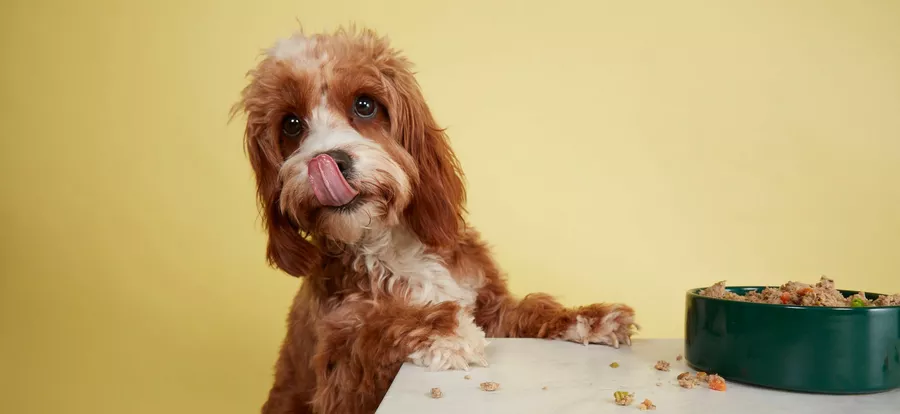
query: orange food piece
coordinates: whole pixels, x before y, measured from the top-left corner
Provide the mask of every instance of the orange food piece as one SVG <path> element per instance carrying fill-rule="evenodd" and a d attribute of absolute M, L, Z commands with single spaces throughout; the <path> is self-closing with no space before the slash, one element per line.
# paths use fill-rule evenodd
<path fill-rule="evenodd" d="M 726 391 L 727 387 L 725 380 L 721 377 L 717 375 L 711 375 L 708 380 L 709 388 L 716 391 Z"/>
<path fill-rule="evenodd" d="M 791 296 L 790 293 L 784 292 L 786 293 L 782 293 L 781 298 L 781 300 L 783 304 L 787 304 L 790 303 Z"/>
<path fill-rule="evenodd" d="M 638 407 L 641 411 L 654 410 L 656 410 L 656 406 L 649 399 L 645 399 Z"/>
<path fill-rule="evenodd" d="M 812 292 L 812 288 L 807 287 L 809 288 L 804 288 L 797 291 L 798 294 L 801 295 L 806 295 Z"/>

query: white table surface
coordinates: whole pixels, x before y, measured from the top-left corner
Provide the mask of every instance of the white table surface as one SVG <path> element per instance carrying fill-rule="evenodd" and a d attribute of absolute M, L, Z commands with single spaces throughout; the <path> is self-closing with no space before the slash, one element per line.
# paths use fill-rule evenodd
<path fill-rule="evenodd" d="M 676 356 L 683 352 L 683 339 L 636 339 L 632 347 L 618 349 L 597 345 L 586 346 L 567 342 L 530 339 L 493 339 L 486 349 L 489 367 L 472 367 L 469 372 L 461 371 L 428 372 L 423 368 L 407 364 L 402 367 L 376 414 L 443 414 L 514 413 L 557 414 L 638 413 L 637 404 L 648 397 L 658 408 L 647 413 L 697 414 L 702 413 L 783 413 L 788 414 L 823 413 L 859 414 L 866 413 L 900 413 L 900 390 L 876 394 L 857 396 L 819 395 L 776 391 L 729 382 L 726 392 L 713 391 L 702 385 L 692 389 L 682 389 L 675 378 L 680 372 L 693 371 L 682 361 L 676 363 Z M 613 393 L 618 390 L 635 393 L 635 401 L 630 407 L 614 405 Z M 479 384 L 486 381 L 500 383 L 500 389 L 493 392 L 480 391 Z M 659 359 L 671 362 L 671 372 L 656 371 L 653 367 Z M 432 387 L 440 387 L 444 398 L 432 399 L 429 394 Z M 608 367 L 611 362 L 619 362 L 619 368 Z"/>

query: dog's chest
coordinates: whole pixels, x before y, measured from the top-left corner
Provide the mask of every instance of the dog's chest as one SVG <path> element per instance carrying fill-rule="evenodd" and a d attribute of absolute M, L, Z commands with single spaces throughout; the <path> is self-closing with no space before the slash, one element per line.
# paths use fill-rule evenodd
<path fill-rule="evenodd" d="M 418 271 L 396 275 L 405 280 L 409 287 L 409 295 L 415 303 L 436 303 L 450 301 L 457 302 L 464 306 L 472 305 L 475 300 L 475 291 L 469 286 L 460 283 L 443 264 L 436 260 L 429 258 L 422 258 Z"/>
<path fill-rule="evenodd" d="M 469 283 L 464 282 L 469 278 L 461 277 L 455 277 L 439 257 L 425 252 L 417 246 L 406 246 L 406 248 L 394 252 L 394 254 L 372 258 L 373 267 L 382 268 L 375 272 L 391 292 L 398 283 L 402 286 L 401 291 L 414 303 L 420 304 L 437 303 L 450 301 L 457 302 L 464 306 L 468 306 L 474 304 L 476 296 L 475 288 Z"/>

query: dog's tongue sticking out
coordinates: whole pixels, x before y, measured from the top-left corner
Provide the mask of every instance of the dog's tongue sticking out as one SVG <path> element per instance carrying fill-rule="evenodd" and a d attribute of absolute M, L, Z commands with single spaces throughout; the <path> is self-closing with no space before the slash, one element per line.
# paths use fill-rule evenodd
<path fill-rule="evenodd" d="M 311 184 L 316 197 L 322 205 L 335 207 L 345 205 L 354 199 L 359 192 L 352 188 L 342 174 L 336 161 L 330 156 L 326 154 L 321 154 L 312 159 L 308 164 L 308 172 Z"/>

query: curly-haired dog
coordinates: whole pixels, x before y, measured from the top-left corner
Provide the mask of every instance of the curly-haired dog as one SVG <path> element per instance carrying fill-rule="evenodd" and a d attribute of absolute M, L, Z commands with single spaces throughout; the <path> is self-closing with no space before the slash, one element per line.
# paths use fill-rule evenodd
<path fill-rule="evenodd" d="M 268 238 L 267 257 L 271 264 L 296 277 L 305 277 L 288 316 L 288 329 L 276 366 L 275 380 L 262 411 L 267 414 L 308 413 L 374 413 L 401 364 L 411 362 L 433 370 L 468 369 L 471 364 L 485 365 L 486 337 L 545 338 L 612 345 L 628 344 L 635 329 L 633 309 L 621 304 L 596 304 L 572 309 L 563 307 L 547 294 L 532 294 L 520 299 L 509 294 L 504 277 L 478 233 L 465 221 L 463 173 L 446 137 L 428 109 L 407 59 L 371 30 L 343 30 L 310 36 L 299 33 L 276 43 L 250 73 L 251 80 L 235 110 L 246 114 L 245 143 L 254 172 Z"/>

